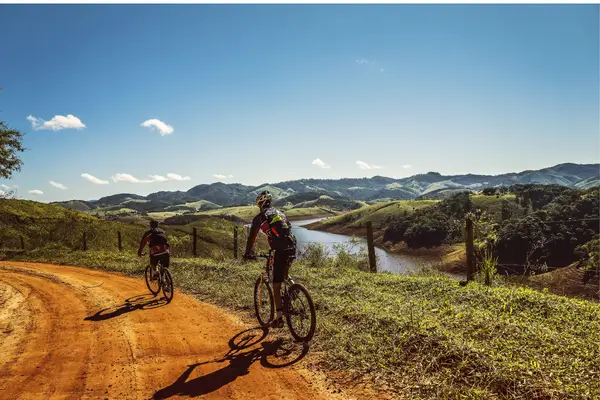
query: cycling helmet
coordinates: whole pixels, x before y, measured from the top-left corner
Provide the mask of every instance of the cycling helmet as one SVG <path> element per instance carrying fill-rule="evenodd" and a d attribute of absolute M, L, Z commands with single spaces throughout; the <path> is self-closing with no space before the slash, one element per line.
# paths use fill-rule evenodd
<path fill-rule="evenodd" d="M 155 220 L 151 220 L 149 224 L 152 229 L 158 228 L 159 224 L 159 222 Z"/>
<path fill-rule="evenodd" d="M 263 191 L 257 196 L 256 200 L 256 204 L 262 209 L 270 205 L 272 198 L 272 196 L 269 191 Z"/>

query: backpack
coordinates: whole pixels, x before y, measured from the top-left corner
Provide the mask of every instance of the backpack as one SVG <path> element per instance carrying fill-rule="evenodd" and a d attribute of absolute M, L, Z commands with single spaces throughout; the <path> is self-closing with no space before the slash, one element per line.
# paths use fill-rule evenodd
<path fill-rule="evenodd" d="M 274 241 L 272 242 L 278 247 L 289 248 L 296 247 L 297 241 L 291 230 L 291 225 L 284 213 L 271 207 L 270 209 L 266 210 L 264 214 L 266 220 L 271 230 L 274 226 L 279 234 L 278 238 L 271 236 Z"/>
<path fill-rule="evenodd" d="M 165 232 L 160 229 L 156 228 L 158 229 L 151 229 L 150 234 L 150 246 L 153 247 L 159 245 L 168 245 L 168 239 L 165 233 Z"/>

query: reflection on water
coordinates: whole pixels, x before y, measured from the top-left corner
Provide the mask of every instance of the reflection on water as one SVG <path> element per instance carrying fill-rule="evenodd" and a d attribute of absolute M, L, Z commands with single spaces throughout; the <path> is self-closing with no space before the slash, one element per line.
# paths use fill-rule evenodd
<path fill-rule="evenodd" d="M 303 226 L 321 220 L 321 218 L 306 220 L 292 221 L 293 232 L 298 241 L 298 246 L 300 250 L 309 243 L 322 243 L 329 251 L 331 255 L 335 254 L 334 246 L 336 243 L 349 244 L 351 237 L 349 236 L 313 230 L 308 230 Z M 375 247 L 375 251 L 377 258 L 377 266 L 379 271 L 383 270 L 395 273 L 404 273 L 416 269 L 418 265 L 422 265 L 428 262 L 402 255 L 390 253 L 381 248 Z M 353 250 L 357 251 L 367 248 L 367 242 L 365 238 L 361 237 L 356 237 L 359 247 Z"/>

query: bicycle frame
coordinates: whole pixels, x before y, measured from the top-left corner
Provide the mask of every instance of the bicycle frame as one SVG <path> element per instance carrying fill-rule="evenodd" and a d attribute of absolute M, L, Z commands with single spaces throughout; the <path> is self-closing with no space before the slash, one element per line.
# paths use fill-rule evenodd
<path fill-rule="evenodd" d="M 270 279 L 271 272 L 273 272 L 273 268 L 274 258 L 273 256 L 274 250 L 270 249 L 267 255 L 263 253 L 257 255 L 257 257 L 266 258 L 265 272 L 261 274 L 261 279 L 266 281 L 272 288 L 272 283 Z M 288 288 L 295 283 L 291 277 L 289 277 L 289 271 L 287 275 L 284 279 L 283 284 L 283 292 L 281 296 L 282 300 L 288 293 Z"/>
<path fill-rule="evenodd" d="M 286 275 L 282 283 L 284 289 L 280 292 L 283 307 L 282 311 L 285 317 L 289 330 L 296 340 L 303 341 L 310 341 L 314 333 L 316 325 L 316 319 L 315 308 L 308 290 L 301 284 L 295 282 L 289 275 L 289 271 L 285 271 Z M 260 274 L 255 284 L 254 301 L 254 305 L 257 318 L 262 327 L 267 326 L 273 321 L 274 315 L 274 293 L 271 276 L 273 272 L 274 264 L 274 250 L 270 250 L 267 254 L 257 254 L 256 257 L 266 258 L 265 269 Z M 296 329 L 291 319 L 297 316 L 301 318 L 310 317 L 309 332 L 305 335 L 301 335 Z M 269 304 L 269 313 L 268 320 L 263 318 L 263 314 L 260 310 L 264 302 L 262 294 L 264 290 L 268 290 Z M 298 296 L 303 296 L 304 300 L 301 299 L 301 306 L 300 310 L 295 306 L 291 304 L 298 299 Z M 266 283 L 265 287 L 262 286 Z"/>

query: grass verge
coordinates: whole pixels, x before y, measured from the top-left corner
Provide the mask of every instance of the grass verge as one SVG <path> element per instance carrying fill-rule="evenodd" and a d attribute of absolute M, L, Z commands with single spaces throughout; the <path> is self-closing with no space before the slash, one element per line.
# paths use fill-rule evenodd
<path fill-rule="evenodd" d="M 366 273 L 330 259 L 311 267 L 300 262 L 293 267 L 290 275 L 306 285 L 315 300 L 318 325 L 311 351 L 319 354 L 320 366 L 328 371 L 343 371 L 357 377 L 366 377 L 380 387 L 408 398 L 541 399 L 600 399 L 600 305 L 517 287 L 488 287 L 474 283 L 462 288 L 457 281 L 437 276 L 406 276 Z M 172 270 L 177 287 L 191 291 L 199 298 L 251 316 L 253 283 L 262 267 L 259 263 L 242 264 L 234 260 L 216 261 L 208 259 L 176 258 Z M 33 251 L 14 257 L 23 260 L 69 264 L 140 275 L 145 262 L 130 253 Z"/>

